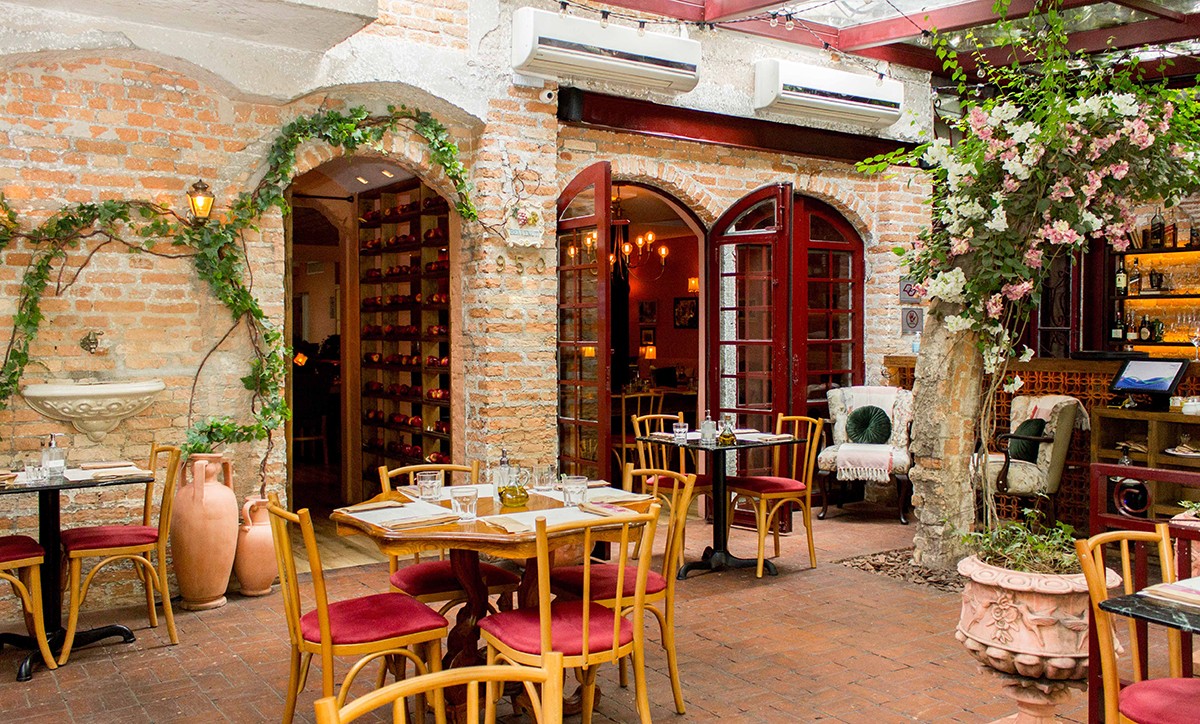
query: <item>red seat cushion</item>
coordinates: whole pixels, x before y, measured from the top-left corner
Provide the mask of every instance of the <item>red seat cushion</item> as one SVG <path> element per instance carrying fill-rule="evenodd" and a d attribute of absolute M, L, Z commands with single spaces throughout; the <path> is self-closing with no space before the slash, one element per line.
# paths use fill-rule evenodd
<path fill-rule="evenodd" d="M 332 643 L 338 645 L 363 643 L 419 633 L 448 626 L 447 619 L 423 603 L 407 595 L 399 593 L 381 593 L 332 603 L 328 605 Z M 300 622 L 302 635 L 306 641 L 320 642 L 320 632 L 317 611 L 313 610 L 302 616 Z"/>
<path fill-rule="evenodd" d="M 793 493 L 802 493 L 807 488 L 803 482 L 790 478 L 771 476 L 736 476 L 727 479 L 727 488 L 732 489 L 740 489 L 762 494 Z"/>
<path fill-rule="evenodd" d="M 1200 720 L 1200 678 L 1162 678 L 1142 681 L 1129 685 L 1119 692 L 1119 712 L 1140 724 L 1193 724 Z"/>
<path fill-rule="evenodd" d="M 478 622 L 480 628 L 512 648 L 525 653 L 536 654 L 541 652 L 539 608 L 531 607 L 489 615 Z M 565 656 L 580 655 L 583 649 L 583 615 L 584 607 L 582 601 L 555 601 L 551 606 L 551 637 L 553 650 L 562 652 Z M 596 603 L 590 604 L 589 651 L 596 652 L 613 649 L 613 610 Z M 633 640 L 633 629 L 631 621 L 623 617 L 620 624 L 619 643 L 624 646 Z"/>
<path fill-rule="evenodd" d="M 65 551 L 100 549 L 149 545 L 158 542 L 158 528 L 136 525 L 106 525 L 75 528 L 64 530 L 61 536 L 62 545 Z"/>
<path fill-rule="evenodd" d="M 21 535 L 0 536 L 0 564 L 9 561 L 21 560 L 45 555 L 43 549 L 33 538 Z"/>
<path fill-rule="evenodd" d="M 423 562 L 401 568 L 391 575 L 390 580 L 394 587 L 412 596 L 422 596 L 460 591 L 462 587 L 454 573 L 449 560 Z M 480 570 L 487 588 L 505 585 L 518 585 L 521 579 L 518 575 L 498 566 L 480 562 Z"/>
<path fill-rule="evenodd" d="M 592 564 L 591 569 L 591 598 L 596 599 L 611 599 L 616 597 L 617 576 L 619 568 L 616 564 Z M 556 567 L 550 570 L 551 586 L 582 598 L 583 591 L 584 569 L 583 565 Z M 647 576 L 646 595 L 654 594 L 664 591 L 667 586 L 666 580 L 657 572 L 649 571 Z M 623 586 L 623 596 L 633 597 L 636 592 L 636 580 L 637 570 L 636 566 L 627 566 Z"/>

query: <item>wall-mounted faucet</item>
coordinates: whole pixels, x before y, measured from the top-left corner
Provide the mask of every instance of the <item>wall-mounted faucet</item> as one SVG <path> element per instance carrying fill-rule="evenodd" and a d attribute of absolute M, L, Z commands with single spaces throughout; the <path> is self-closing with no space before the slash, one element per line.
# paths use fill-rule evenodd
<path fill-rule="evenodd" d="M 99 346 L 99 336 L 104 335 L 103 331 L 89 331 L 85 336 L 80 339 L 79 344 L 81 348 L 90 354 L 95 354 Z"/>

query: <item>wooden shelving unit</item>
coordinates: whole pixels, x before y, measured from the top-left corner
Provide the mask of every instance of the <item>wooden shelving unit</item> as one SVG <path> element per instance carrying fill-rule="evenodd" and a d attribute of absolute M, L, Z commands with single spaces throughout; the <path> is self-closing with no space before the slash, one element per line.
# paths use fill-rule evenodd
<path fill-rule="evenodd" d="M 1137 466 L 1195 471 L 1200 471 L 1200 457 L 1189 457 L 1171 454 L 1165 451 L 1179 444 L 1181 434 L 1189 435 L 1192 444 L 1200 445 L 1200 416 L 1169 412 L 1155 412 L 1132 409 L 1093 408 L 1092 412 L 1091 451 L 1091 462 L 1117 463 L 1122 454 L 1119 444 L 1132 439 L 1145 444 L 1147 452 L 1130 451 L 1129 456 Z M 1177 501 L 1194 492 L 1186 493 L 1177 486 L 1159 482 L 1150 483 L 1154 503 L 1149 511 L 1155 516 L 1169 516 L 1182 511 Z"/>

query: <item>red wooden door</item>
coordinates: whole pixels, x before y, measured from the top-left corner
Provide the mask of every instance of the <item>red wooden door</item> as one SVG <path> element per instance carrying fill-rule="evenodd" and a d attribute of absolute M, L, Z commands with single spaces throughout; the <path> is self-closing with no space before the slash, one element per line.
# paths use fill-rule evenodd
<path fill-rule="evenodd" d="M 569 183 L 558 199 L 557 211 L 558 261 L 558 323 L 557 348 L 559 465 L 561 473 L 586 475 L 592 478 L 611 480 L 609 469 L 610 403 L 609 386 L 611 341 L 609 324 L 610 226 L 611 168 L 606 161 L 588 167 Z"/>

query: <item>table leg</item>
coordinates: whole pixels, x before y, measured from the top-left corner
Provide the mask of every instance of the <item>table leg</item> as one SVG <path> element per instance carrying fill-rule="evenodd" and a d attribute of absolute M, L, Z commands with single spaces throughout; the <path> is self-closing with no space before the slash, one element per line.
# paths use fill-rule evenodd
<path fill-rule="evenodd" d="M 726 487 L 726 452 L 722 449 L 714 449 L 710 452 L 713 468 L 711 472 L 712 488 L 712 496 L 714 501 L 713 516 L 713 546 L 705 550 L 702 560 L 683 564 L 677 574 L 677 579 L 681 580 L 686 579 L 688 573 L 695 570 L 704 570 L 719 571 L 728 568 L 748 568 L 757 566 L 757 560 L 742 558 L 732 555 L 727 548 L 728 498 Z M 777 575 L 777 569 L 771 561 L 764 561 L 764 570 L 771 576 Z"/>

